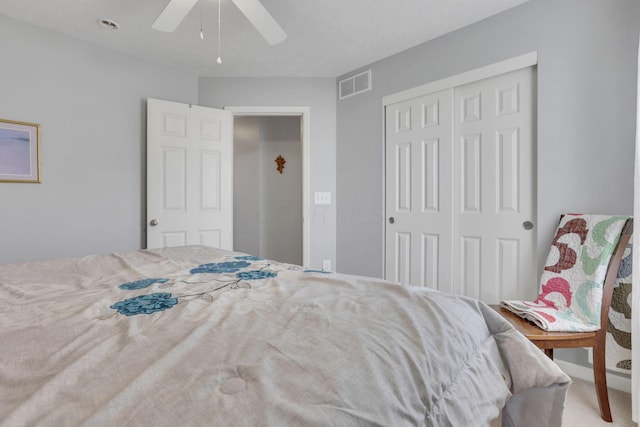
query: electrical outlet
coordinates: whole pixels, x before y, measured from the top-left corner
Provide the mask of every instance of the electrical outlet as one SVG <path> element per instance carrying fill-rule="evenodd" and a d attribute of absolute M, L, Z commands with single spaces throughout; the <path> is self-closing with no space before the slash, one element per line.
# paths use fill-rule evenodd
<path fill-rule="evenodd" d="M 331 204 L 331 193 L 329 192 L 315 192 L 314 195 L 314 203 L 318 205 L 321 204 Z"/>
<path fill-rule="evenodd" d="M 325 271 L 331 271 L 331 260 L 323 260 L 322 265 L 322 270 Z"/>

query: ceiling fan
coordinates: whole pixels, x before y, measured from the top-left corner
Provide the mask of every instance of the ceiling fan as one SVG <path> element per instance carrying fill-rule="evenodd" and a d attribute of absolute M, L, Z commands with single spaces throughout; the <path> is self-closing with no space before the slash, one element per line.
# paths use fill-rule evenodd
<path fill-rule="evenodd" d="M 269 44 L 274 45 L 284 40 L 288 36 L 269 12 L 265 8 L 259 0 L 232 0 L 232 1 L 265 39 Z M 176 29 L 195 5 L 198 0 L 170 0 L 166 7 L 161 13 L 151 27 L 157 31 L 172 32 Z"/>

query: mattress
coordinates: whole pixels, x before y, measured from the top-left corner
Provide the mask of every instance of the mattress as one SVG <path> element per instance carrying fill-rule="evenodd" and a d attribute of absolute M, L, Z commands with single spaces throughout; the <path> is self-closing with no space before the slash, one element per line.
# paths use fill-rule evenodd
<path fill-rule="evenodd" d="M 569 377 L 490 308 L 476 300 L 383 280 L 321 271 L 201 246 L 191 246 L 0 266 L 0 426 L 9 426 L 401 426 L 483 426 L 500 416 L 504 426 L 560 426 Z"/>

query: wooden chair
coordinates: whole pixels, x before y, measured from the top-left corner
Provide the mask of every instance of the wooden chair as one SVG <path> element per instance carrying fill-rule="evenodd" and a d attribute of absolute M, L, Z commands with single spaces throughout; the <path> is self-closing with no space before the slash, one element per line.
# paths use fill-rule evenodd
<path fill-rule="evenodd" d="M 576 348 L 589 347 L 593 348 L 593 366 L 596 391 L 602 419 L 608 422 L 612 421 L 606 378 L 605 358 L 607 325 L 610 305 L 619 267 L 623 256 L 633 231 L 633 220 L 629 219 L 624 226 L 618 243 L 610 260 L 605 277 L 600 319 L 600 330 L 593 332 L 556 332 L 544 331 L 532 323 L 497 305 L 491 305 L 493 309 L 497 311 L 519 331 L 553 360 L 553 348 Z"/>

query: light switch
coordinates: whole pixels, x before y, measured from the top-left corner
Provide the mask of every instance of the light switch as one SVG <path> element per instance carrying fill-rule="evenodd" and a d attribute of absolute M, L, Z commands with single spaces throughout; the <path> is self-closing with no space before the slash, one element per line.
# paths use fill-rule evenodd
<path fill-rule="evenodd" d="M 331 204 L 331 193 L 329 192 L 315 192 L 314 195 L 314 203 L 318 205 L 323 204 Z"/>

